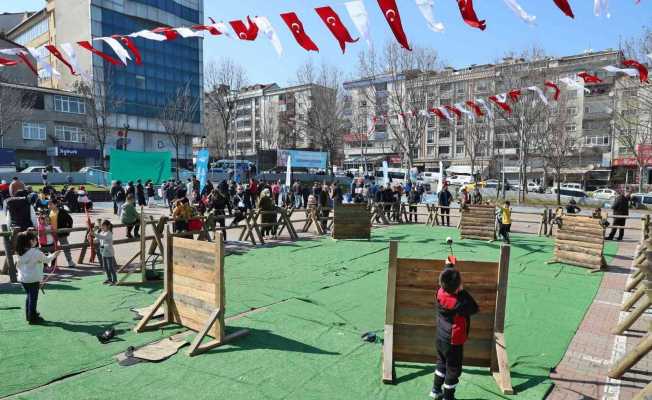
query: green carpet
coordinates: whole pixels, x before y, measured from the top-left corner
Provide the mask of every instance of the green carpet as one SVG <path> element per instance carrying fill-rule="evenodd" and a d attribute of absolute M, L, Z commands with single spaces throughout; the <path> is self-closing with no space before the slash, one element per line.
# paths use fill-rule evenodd
<path fill-rule="evenodd" d="M 49 327 L 29 327 L 23 323 L 23 295 L 18 289 L 0 298 L 3 317 L 0 321 L 0 365 L 5 373 L 5 379 L 0 380 L 0 397 L 38 387 L 58 378 L 81 371 L 86 372 L 18 397 L 46 399 L 71 398 L 98 399 L 156 398 L 303 399 L 393 399 L 426 398 L 431 385 L 433 367 L 425 365 L 397 365 L 398 384 L 389 386 L 381 384 L 381 344 L 362 343 L 359 336 L 366 331 L 382 332 L 384 321 L 388 239 L 400 240 L 399 255 L 403 257 L 442 258 L 447 254 L 445 236 L 459 237 L 456 230 L 418 226 L 407 226 L 374 231 L 372 241 L 303 241 L 289 245 L 263 248 L 226 258 L 227 292 L 227 315 L 234 315 L 251 308 L 268 307 L 236 322 L 238 326 L 251 329 L 252 334 L 230 346 L 216 349 L 205 355 L 189 358 L 183 352 L 162 363 L 119 367 L 111 357 L 128 346 L 149 342 L 172 331 L 135 335 L 127 330 L 133 326 L 131 307 L 145 305 L 153 301 L 158 291 L 150 287 L 130 288 L 103 287 L 97 277 L 54 285 L 41 299 L 39 308 L 45 317 L 55 322 Z M 550 388 L 549 372 L 561 359 L 599 286 L 603 274 L 591 274 L 585 269 L 544 262 L 551 258 L 552 240 L 516 234 L 513 239 L 509 280 L 506 338 L 513 380 L 518 399 L 542 399 Z M 488 370 L 466 368 L 458 393 L 459 399 L 485 399 L 502 398 Z M 462 259 L 497 260 L 500 245 L 474 241 L 457 241 L 455 255 Z M 121 331 L 120 342 L 102 346 L 92 335 L 98 331 L 95 327 L 113 325 Z M 608 258 L 615 254 L 616 246 L 611 243 L 606 250 Z"/>

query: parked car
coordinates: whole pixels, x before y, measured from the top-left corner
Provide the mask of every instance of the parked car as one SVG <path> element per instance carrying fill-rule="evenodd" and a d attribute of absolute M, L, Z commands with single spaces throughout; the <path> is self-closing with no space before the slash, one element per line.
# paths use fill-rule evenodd
<path fill-rule="evenodd" d="M 502 189 L 502 181 L 495 179 L 490 179 L 480 183 L 480 187 L 488 189 L 495 189 L 497 190 Z M 510 185 L 506 180 L 505 185 L 507 189 L 507 190 L 511 190 L 511 186 Z"/>
<path fill-rule="evenodd" d="M 41 173 L 46 170 L 49 169 L 50 172 L 57 173 L 63 173 L 63 172 L 60 167 L 56 166 L 49 167 L 43 166 L 30 166 L 20 172 L 23 173 Z"/>
<path fill-rule="evenodd" d="M 593 197 L 597 199 L 604 200 L 610 200 L 614 199 L 617 195 L 616 191 L 612 189 L 602 188 L 604 189 L 599 189 L 593 192 Z"/>
<path fill-rule="evenodd" d="M 645 208 L 652 206 L 652 193 L 635 193 L 631 195 L 630 199 L 633 204 L 637 207 L 643 206 Z"/>
<path fill-rule="evenodd" d="M 560 189 L 560 195 L 565 197 L 569 197 L 579 199 L 587 198 L 588 194 L 584 191 L 580 189 L 568 188 L 562 186 Z M 557 188 L 553 186 L 552 190 L 552 194 L 557 194 Z"/>
<path fill-rule="evenodd" d="M 470 183 L 474 180 L 473 179 L 470 175 L 455 175 L 457 176 L 453 176 L 446 178 L 446 179 L 450 185 L 462 186 Z"/>

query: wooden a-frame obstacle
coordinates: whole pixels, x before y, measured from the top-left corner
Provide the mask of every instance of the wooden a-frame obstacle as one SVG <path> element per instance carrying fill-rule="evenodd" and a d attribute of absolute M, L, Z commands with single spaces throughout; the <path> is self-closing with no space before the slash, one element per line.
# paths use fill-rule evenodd
<path fill-rule="evenodd" d="M 496 240 L 495 226 L 496 228 L 496 221 L 495 206 L 491 205 L 476 205 L 472 206 L 468 206 L 461 210 L 461 216 L 459 228 L 460 230 L 460 235 L 462 239 L 475 239 L 491 241 Z"/>
<path fill-rule="evenodd" d="M 255 232 L 261 244 L 265 244 L 261 229 L 267 227 L 274 226 L 278 227 L 277 236 L 280 236 L 281 232 L 286 229 L 291 240 L 294 241 L 298 240 L 298 235 L 295 230 L 285 209 L 280 207 L 275 207 L 275 211 L 266 211 L 261 209 L 253 210 L 244 221 L 245 225 L 243 230 L 239 238 L 241 241 L 246 238 L 250 239 L 255 246 L 256 244 L 256 240 L 253 233 Z M 276 223 L 269 223 L 259 222 L 262 216 L 273 214 L 279 217 Z"/>
<path fill-rule="evenodd" d="M 437 363 L 436 338 L 436 295 L 438 288 L 438 276 L 445 267 L 445 260 L 417 259 L 398 258 L 398 242 L 390 241 L 386 314 L 382 368 L 382 381 L 391 384 L 394 380 L 394 362 L 427 363 Z M 502 244 L 499 262 L 489 262 L 457 261 L 456 268 L 461 272 L 464 288 L 470 292 L 480 306 L 479 314 L 472 316 L 470 336 L 465 346 L 464 366 L 489 367 L 503 394 L 514 394 L 504 335 L 506 300 L 510 251 L 509 246 Z"/>
<path fill-rule="evenodd" d="M 334 220 L 332 234 L 333 239 L 370 239 L 371 235 L 371 230 L 370 213 L 366 204 L 342 204 L 336 206 L 334 210 Z"/>
<path fill-rule="evenodd" d="M 188 356 L 194 356 L 248 334 L 249 330 L 241 330 L 225 336 L 225 310 L 224 243 L 221 231 L 217 236 L 215 242 L 200 241 L 177 237 L 171 234 L 168 227 L 166 232 L 164 292 L 159 296 L 150 310 L 133 330 L 138 333 L 148 329 L 156 329 L 168 324 L 178 324 L 198 332 L 188 351 Z M 148 324 L 152 317 L 161 306 L 165 307 L 164 317 L 162 321 Z M 203 339 L 208 335 L 214 339 L 202 345 Z"/>
<path fill-rule="evenodd" d="M 563 263 L 598 270 L 606 268 L 607 264 L 604 257 L 604 238 L 605 230 L 599 218 L 571 215 L 566 215 L 561 219 L 561 223 L 555 234 L 555 246 L 553 258 L 549 263 Z"/>

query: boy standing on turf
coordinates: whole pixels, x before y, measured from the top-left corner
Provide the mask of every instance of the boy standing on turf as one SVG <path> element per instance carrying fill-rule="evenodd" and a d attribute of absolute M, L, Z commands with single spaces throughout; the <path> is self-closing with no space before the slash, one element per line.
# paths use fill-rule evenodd
<path fill-rule="evenodd" d="M 470 326 L 470 316 L 478 312 L 478 305 L 470 294 L 463 289 L 461 277 L 459 271 L 448 266 L 440 275 L 439 280 L 440 288 L 437 293 L 436 297 L 438 308 L 437 331 L 437 342 L 438 362 L 435 373 L 434 385 L 429 397 L 436 399 L 455 400 L 455 392 L 462 370 L 463 348 L 469 334 Z"/>
<path fill-rule="evenodd" d="M 501 215 L 500 224 L 500 229 L 499 234 L 504 238 L 505 242 L 509 244 L 510 242 L 509 234 L 511 229 L 511 203 L 507 200 L 504 205 L 505 206 L 499 207 Z"/>

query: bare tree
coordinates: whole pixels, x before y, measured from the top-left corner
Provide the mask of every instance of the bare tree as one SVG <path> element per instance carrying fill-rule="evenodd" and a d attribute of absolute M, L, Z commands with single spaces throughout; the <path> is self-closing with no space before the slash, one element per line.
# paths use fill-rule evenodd
<path fill-rule="evenodd" d="M 471 173 L 475 176 L 475 171 L 478 159 L 484 155 L 486 155 L 489 148 L 489 144 L 488 142 L 490 130 L 489 121 L 486 116 L 478 119 L 468 125 L 463 139 L 465 153 L 469 159 L 471 168 Z"/>
<path fill-rule="evenodd" d="M 539 131 L 535 139 L 535 148 L 538 155 L 543 161 L 544 169 L 552 169 L 555 180 L 557 189 L 557 204 L 561 205 L 561 193 L 560 188 L 563 169 L 569 167 L 572 160 L 572 156 L 580 142 L 576 134 L 567 128 L 572 117 L 567 106 L 565 95 L 559 101 L 550 104 L 547 114 L 539 126 Z"/>
<path fill-rule="evenodd" d="M 237 107 L 238 103 L 241 98 L 241 91 L 247 84 L 247 77 L 245 69 L 230 58 L 224 58 L 217 62 L 211 62 L 207 67 L 205 71 L 205 85 L 206 93 L 205 95 L 208 111 L 215 114 L 226 142 L 227 148 L 231 147 L 233 151 L 232 156 L 235 158 L 237 154 L 237 132 L 233 125 L 237 115 Z"/>
<path fill-rule="evenodd" d="M 336 67 L 324 64 L 317 68 L 309 61 L 297 70 L 297 82 L 301 85 L 310 85 L 310 97 L 300 96 L 299 101 L 307 102 L 302 107 L 307 113 L 307 130 L 316 147 L 329 154 L 329 160 L 332 166 L 334 161 L 338 160 L 344 126 L 344 93 L 342 85 L 342 71 Z"/>
<path fill-rule="evenodd" d="M 208 148 L 211 149 L 214 156 L 219 157 L 226 155 L 228 150 L 227 145 L 226 136 L 219 118 L 215 112 L 211 112 L 208 108 L 205 108 L 204 117 L 204 124 L 203 128 L 207 141 Z"/>
<path fill-rule="evenodd" d="M 430 48 L 415 47 L 411 52 L 403 49 L 394 42 L 387 42 L 381 54 L 372 49 L 360 53 L 358 71 L 361 78 L 370 80 L 370 85 L 362 91 L 368 104 L 375 108 L 375 115 L 379 116 L 389 114 L 387 121 L 392 136 L 403 155 L 408 168 L 412 167 L 428 125 L 429 114 L 418 111 L 431 108 L 429 96 L 429 84 L 433 74 L 439 69 L 439 59 L 435 50 Z"/>
<path fill-rule="evenodd" d="M 10 80 L 0 74 L 0 147 L 4 148 L 4 139 L 6 134 L 17 125 L 21 123 L 31 115 L 33 106 L 35 102 L 35 97 L 24 91 L 12 86 Z"/>
<path fill-rule="evenodd" d="M 260 139 L 261 149 L 266 150 L 270 150 L 277 149 L 279 145 L 279 119 L 278 121 L 279 109 L 278 104 L 268 101 L 264 103 L 266 108 L 262 112 L 260 123 L 258 124 L 259 130 L 257 135 Z"/>
<path fill-rule="evenodd" d="M 189 83 L 177 89 L 176 93 L 171 97 L 161 111 L 158 118 L 165 132 L 168 136 L 171 144 L 175 150 L 176 179 L 179 179 L 179 170 L 180 148 L 188 136 L 188 131 L 199 110 L 199 99 L 193 96 L 190 89 Z"/>
<path fill-rule="evenodd" d="M 84 123 L 84 128 L 90 135 L 98 146 L 100 152 L 102 169 L 106 169 L 106 165 L 105 152 L 109 138 L 114 126 L 114 116 L 116 112 L 124 103 L 124 99 L 116 95 L 113 76 L 113 70 L 109 70 L 108 76 L 103 80 L 91 80 L 81 79 L 76 81 L 74 85 L 75 91 L 85 98 L 86 117 Z"/>

